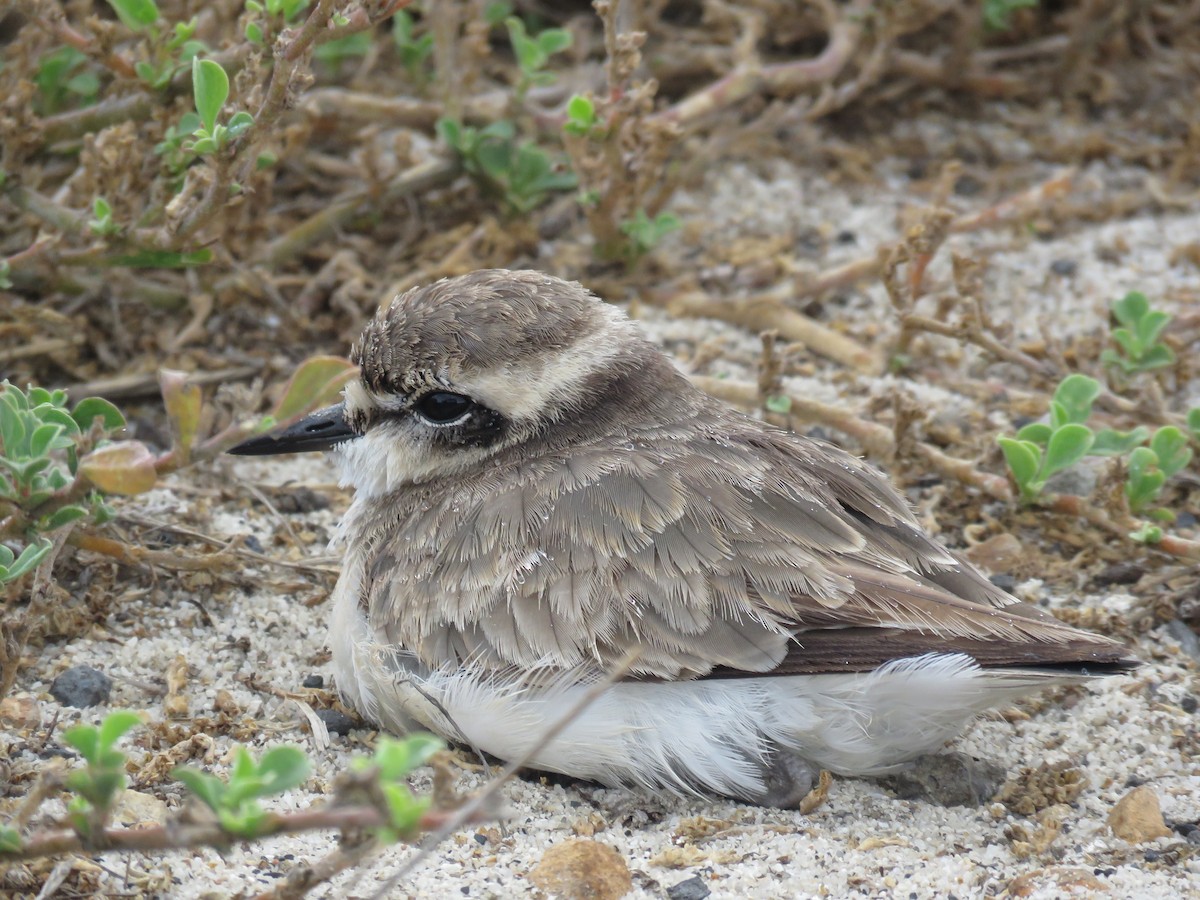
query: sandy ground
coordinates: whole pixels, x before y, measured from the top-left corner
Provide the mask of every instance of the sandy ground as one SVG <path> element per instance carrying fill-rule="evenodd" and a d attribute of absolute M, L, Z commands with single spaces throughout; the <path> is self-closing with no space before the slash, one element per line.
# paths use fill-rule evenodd
<path fill-rule="evenodd" d="M 1026 767 L 1062 764 L 1083 773 L 1084 788 L 1065 802 L 1024 816 L 995 801 L 968 808 L 899 797 L 873 781 L 837 779 L 825 803 L 810 815 L 572 785 L 517 781 L 504 788 L 507 823 L 458 834 L 438 848 L 390 896 L 501 898 L 536 894 L 527 876 L 549 846 L 583 835 L 616 849 L 633 875 L 631 897 L 715 898 L 1081 896 L 1132 898 L 1196 896 L 1200 888 L 1200 848 L 1180 832 L 1134 844 L 1114 836 L 1106 821 L 1116 802 L 1138 784 L 1151 786 L 1168 824 L 1200 821 L 1200 762 L 1196 758 L 1196 664 L 1161 627 L 1141 637 L 1135 651 L 1148 663 L 1137 673 L 1066 691 L 975 723 L 953 748 L 1016 776 Z M 80 638 L 48 645 L 23 674 L 17 691 L 36 700 L 44 719 L 59 711 L 58 731 L 75 719 L 98 721 L 104 709 L 62 710 L 46 693 L 54 675 L 70 665 L 95 665 L 116 680 L 111 706 L 142 710 L 161 721 L 165 669 L 182 653 L 187 660 L 184 696 L 191 716 L 226 722 L 210 742 L 179 733 L 193 744 L 178 753 L 221 770 L 235 733 L 255 747 L 294 741 L 310 751 L 316 772 L 305 786 L 278 799 L 279 808 L 301 808 L 319 800 L 335 774 L 374 739 L 368 729 L 333 737 L 312 729 L 299 704 L 265 690 L 298 691 L 307 675 L 330 675 L 325 651 L 328 577 L 248 562 L 236 585 L 203 573 L 179 578 L 164 572 L 153 589 L 121 600 L 115 615 Z M 1178 212 L 1066 229 L 1041 241 L 1016 228 L 953 237 L 950 250 L 989 249 L 989 296 L 1008 300 L 1020 336 L 1036 336 L 1043 324 L 1060 334 L 1101 329 L 1108 302 L 1135 287 L 1177 312 L 1200 293 L 1200 272 L 1186 262 L 1171 263 L 1171 249 L 1200 235 L 1200 212 Z M 708 245 L 808 230 L 830 237 L 812 263 L 824 267 L 855 258 L 897 235 L 897 215 L 910 197 L 912 175 L 901 161 L 878 169 L 871 185 L 831 185 L 809 167 L 783 161 L 762 165 L 724 164 L 713 169 L 702 188 L 678 196 L 673 209 L 686 220 L 703 220 L 670 240 Z M 246 535 L 268 555 L 293 560 L 321 556 L 345 501 L 325 460 L 313 457 L 280 461 L 226 461 L 210 476 L 190 473 L 150 496 L 138 509 L 142 516 L 223 536 Z M 104 858 L 103 887 L 112 894 L 190 897 L 247 896 L 272 886 L 296 861 L 317 858 L 333 846 L 330 834 L 268 840 L 249 848 L 133 859 Z M 690 359 L 698 342 L 716 340 L 721 351 L 705 372 L 752 378 L 758 337 L 716 322 L 671 320 L 652 308 L 641 307 L 647 331 Z M 859 407 L 898 379 L 833 374 L 826 369 L 789 382 L 798 392 Z M 858 334 L 884 337 L 894 329 L 886 297 L 878 285 L 845 291 L 827 317 L 864 323 Z M 318 897 L 369 897 L 413 850 L 400 846 L 381 853 L 372 864 L 315 892 Z M 281 484 L 310 487 L 334 500 L 331 509 L 280 516 L 248 501 L 253 490 Z M 1035 578 L 1018 587 L 1026 599 L 1124 613 L 1138 600 L 1125 593 L 1049 592 Z M 181 801 L 178 787 L 145 771 L 132 778 L 141 805 L 130 818 L 153 818 Z M 1094 164 L 1079 175 L 1086 187 L 1140 179 L 1141 173 Z M 1011 164 L 1023 166 L 1027 185 L 1055 174 L 1053 168 L 1025 159 L 1019 142 L 1009 141 Z M 907 383 L 923 400 L 950 408 L 974 402 L 945 389 Z M 946 143 L 953 129 L 907 125 L 898 138 Z M 964 521 L 937 520 L 945 541 L 961 546 Z M 459 788 L 468 791 L 483 783 L 482 773 L 464 770 Z M 937 284 L 948 280 L 944 252 L 930 275 Z M 954 198 L 963 211 L 987 205 L 983 197 Z M 139 766 L 152 755 L 136 745 L 130 753 Z M 724 277 L 717 264 L 704 277 Z"/>

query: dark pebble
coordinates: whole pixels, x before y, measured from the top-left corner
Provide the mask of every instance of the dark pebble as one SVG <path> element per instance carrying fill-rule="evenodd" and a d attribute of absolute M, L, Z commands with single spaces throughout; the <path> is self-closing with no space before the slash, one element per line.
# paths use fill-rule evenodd
<path fill-rule="evenodd" d="M 1016 587 L 1016 578 L 1010 574 L 1001 573 L 989 576 L 989 581 L 995 586 L 1003 590 L 1011 593 Z"/>
<path fill-rule="evenodd" d="M 669 900 L 702 900 L 710 896 L 711 891 L 699 875 L 687 879 L 667 888 L 666 893 Z"/>
<path fill-rule="evenodd" d="M 316 710 L 316 714 L 324 723 L 331 734 L 342 736 L 348 734 L 350 730 L 356 726 L 355 720 L 349 716 L 337 710 L 331 709 Z"/>
<path fill-rule="evenodd" d="M 1076 261 L 1068 259 L 1060 259 L 1052 262 L 1050 268 L 1053 273 L 1060 276 L 1067 277 L 1073 276 L 1077 272 L 1078 264 Z"/>
<path fill-rule="evenodd" d="M 69 668 L 56 677 L 50 686 L 50 692 L 55 699 L 64 706 L 83 708 L 104 704 L 109 700 L 113 684 L 112 680 L 101 671 L 83 665 Z"/>
<path fill-rule="evenodd" d="M 837 244 L 842 245 L 854 244 L 857 243 L 857 236 L 855 232 L 848 230 L 844 230 L 837 233 L 835 240 Z"/>
<path fill-rule="evenodd" d="M 305 677 L 302 683 L 302 687 L 307 688 L 314 688 L 318 689 L 324 687 L 324 677 L 318 674 L 314 674 Z"/>
<path fill-rule="evenodd" d="M 1161 855 L 1158 851 L 1152 850 L 1148 850 L 1144 852 L 1143 858 L 1147 862 L 1156 862 L 1160 859 Z"/>
<path fill-rule="evenodd" d="M 1178 528 L 1190 528 L 1195 526 L 1199 520 L 1191 513 L 1185 511 L 1178 514 L 1174 524 Z"/>
<path fill-rule="evenodd" d="M 245 536 L 244 543 L 247 548 L 253 552 L 262 554 L 264 552 L 264 548 L 262 544 L 256 536 L 251 534 Z"/>
<path fill-rule="evenodd" d="M 482 846 L 486 845 L 488 840 L 487 836 L 481 833 L 475 833 L 473 837 L 476 842 Z"/>
<path fill-rule="evenodd" d="M 1188 694 L 1183 697 L 1180 702 L 1180 708 L 1190 714 L 1195 713 L 1198 707 L 1200 707 L 1200 703 L 1194 695 Z"/>

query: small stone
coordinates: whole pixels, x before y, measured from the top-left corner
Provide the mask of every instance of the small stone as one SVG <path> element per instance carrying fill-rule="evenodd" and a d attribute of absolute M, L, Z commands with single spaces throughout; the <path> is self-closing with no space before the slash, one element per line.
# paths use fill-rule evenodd
<path fill-rule="evenodd" d="M 1027 555 L 1020 541 L 1011 533 L 999 533 L 971 547 L 965 553 L 971 561 L 985 570 L 994 572 L 1010 570 L 1024 561 Z"/>
<path fill-rule="evenodd" d="M 1051 271 L 1055 274 L 1064 277 L 1069 277 L 1074 275 L 1078 269 L 1078 262 L 1068 259 L 1059 259 L 1053 261 L 1050 266 Z"/>
<path fill-rule="evenodd" d="M 320 689 L 324 687 L 324 679 L 322 675 L 316 674 L 306 676 L 302 682 L 302 688 Z"/>
<path fill-rule="evenodd" d="M 987 760 L 977 760 L 957 752 L 920 755 L 901 770 L 880 778 L 878 782 L 892 791 L 901 799 L 918 799 L 946 807 L 958 806 L 977 807 L 988 801 L 1000 788 L 1006 773 L 1003 768 Z"/>
<path fill-rule="evenodd" d="M 563 900 L 617 900 L 632 889 L 632 879 L 628 866 L 618 852 L 611 847 L 590 839 L 570 839 L 547 848 L 539 863 L 529 872 L 529 881 L 542 890 Z"/>
<path fill-rule="evenodd" d="M 355 720 L 341 711 L 333 709 L 320 709 L 315 711 L 317 716 L 325 725 L 330 734 L 343 736 L 356 726 Z"/>
<path fill-rule="evenodd" d="M 84 708 L 107 703 L 110 697 L 113 683 L 110 678 L 98 670 L 88 666 L 81 665 L 69 668 L 56 677 L 50 687 L 50 694 L 62 705 L 79 708 Z"/>
<path fill-rule="evenodd" d="M 1153 788 L 1147 784 L 1133 789 L 1118 801 L 1109 813 L 1108 822 L 1110 828 L 1116 836 L 1130 843 L 1140 843 L 1172 835 L 1164 821 L 1158 797 Z"/>
<path fill-rule="evenodd" d="M 169 809 L 166 803 L 157 797 L 130 789 L 121 792 L 113 813 L 113 818 L 117 823 L 130 827 L 160 825 L 165 822 L 169 814 Z"/>
<path fill-rule="evenodd" d="M 702 900 L 710 896 L 711 891 L 700 876 L 696 875 L 667 888 L 666 893 L 669 900 Z"/>

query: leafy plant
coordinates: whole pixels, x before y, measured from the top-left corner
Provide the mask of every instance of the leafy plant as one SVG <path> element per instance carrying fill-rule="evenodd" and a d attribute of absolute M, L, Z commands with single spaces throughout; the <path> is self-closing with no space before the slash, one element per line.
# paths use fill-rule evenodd
<path fill-rule="evenodd" d="M 283 792 L 299 785 L 307 779 L 311 767 L 303 750 L 290 744 L 268 749 L 257 763 L 243 746 L 237 748 L 228 782 L 194 768 L 177 766 L 171 773 L 215 813 L 222 828 L 231 835 L 244 838 L 253 838 L 264 832 L 269 815 L 258 802 L 262 798 Z"/>
<path fill-rule="evenodd" d="M 98 75 L 89 68 L 87 57 L 74 47 L 64 46 L 51 51 L 40 58 L 35 81 L 39 91 L 38 110 L 45 115 L 53 114 L 73 104 L 72 99 L 83 105 L 89 105 L 94 102 L 100 86 Z"/>
<path fill-rule="evenodd" d="M 200 123 L 192 133 L 193 141 L 184 147 L 199 156 L 216 154 L 253 125 L 253 118 L 250 113 L 243 111 L 236 112 L 225 125 L 217 123 L 218 116 L 229 94 L 229 83 L 228 76 L 220 64 L 212 60 L 195 58 L 192 63 L 194 102 Z"/>
<path fill-rule="evenodd" d="M 1166 481 L 1189 464 L 1194 454 L 1188 445 L 1188 438 L 1181 430 L 1173 426 L 1164 426 L 1155 433 L 1148 447 L 1138 447 L 1130 454 L 1125 492 L 1131 511 L 1138 514 L 1158 498 Z M 1169 510 L 1156 510 L 1151 513 L 1155 518 L 1169 521 L 1175 517 Z"/>
<path fill-rule="evenodd" d="M 68 816 L 74 828 L 82 835 L 94 834 L 103 827 L 118 796 L 125 786 L 125 754 L 115 748 L 116 742 L 142 720 L 137 714 L 129 711 L 114 711 L 106 716 L 100 726 L 78 725 L 66 730 L 64 740 L 78 751 L 85 761 L 85 767 L 71 772 L 66 779 L 66 787 L 77 795 L 68 802 Z"/>
<path fill-rule="evenodd" d="M 88 223 L 88 228 L 94 233 L 100 236 L 109 236 L 118 233 L 121 228 L 113 222 L 111 206 L 104 197 L 96 197 L 93 202 L 93 217 Z"/>
<path fill-rule="evenodd" d="M 405 780 L 413 771 L 423 765 L 446 745 L 440 739 L 426 734 L 413 734 L 402 740 L 380 737 L 373 759 L 356 761 L 355 768 L 362 772 L 372 772 L 376 774 L 380 791 L 386 806 L 388 824 L 377 830 L 376 835 L 384 843 L 393 843 L 412 833 L 431 804 L 431 797 L 414 797 Z"/>
<path fill-rule="evenodd" d="M 6 381 L 0 384 L 0 510 L 10 522 L 15 510 L 34 532 L 48 532 L 90 515 L 95 523 L 101 523 L 111 517 L 111 512 L 97 494 L 83 495 L 77 500 L 69 495 L 81 468 L 87 469 L 89 457 L 80 458 L 81 449 L 86 450 L 94 441 L 123 427 L 125 418 L 112 404 L 98 397 L 86 398 L 68 412 L 66 392 L 32 387 L 26 392 Z M 31 542 L 16 561 L 22 575 L 27 569 Z M 57 494 L 66 502 L 53 503 Z"/>
<path fill-rule="evenodd" d="M 534 86 L 551 84 L 555 81 L 553 74 L 544 70 L 552 56 L 569 48 L 573 40 L 571 33 L 564 29 L 554 28 L 546 29 L 535 35 L 529 35 L 522 20 L 514 16 L 510 16 L 504 20 L 518 65 L 520 75 L 515 90 L 515 99 L 518 106 L 522 103 L 529 89 Z"/>
<path fill-rule="evenodd" d="M 1101 361 L 1107 365 L 1118 367 L 1126 375 L 1154 370 L 1171 365 L 1175 360 L 1174 352 L 1159 340 L 1171 317 L 1167 313 L 1152 309 L 1146 296 L 1139 292 L 1130 292 L 1112 305 L 1112 314 L 1123 327 L 1112 330 L 1111 336 L 1120 349 L 1120 353 L 1109 348 L 1102 352 Z"/>
<path fill-rule="evenodd" d="M 997 439 L 1024 501 L 1031 502 L 1039 496 L 1052 475 L 1077 463 L 1089 452 L 1096 438 L 1092 431 L 1084 424 L 1089 416 L 1092 404 L 1100 391 L 1100 383 L 1086 376 L 1075 374 L 1065 378 L 1056 391 L 1050 405 L 1049 423 L 1036 422 L 1023 427 L 1014 438 L 1002 437 Z"/>
<path fill-rule="evenodd" d="M 458 154 L 467 173 L 471 175 L 484 192 L 498 199 L 510 214 L 525 213 L 540 205 L 551 192 L 573 189 L 577 184 L 577 178 L 562 164 L 555 163 L 547 153 L 530 142 L 516 143 L 514 123 L 507 120 L 498 121 L 480 130 L 450 119 L 441 119 L 436 127 L 442 140 Z"/>
<path fill-rule="evenodd" d="M 594 101 L 589 97 L 577 94 L 572 96 L 568 103 L 566 111 L 567 118 L 563 126 L 564 132 L 578 136 L 587 136 L 599 123 Z"/>
<path fill-rule="evenodd" d="M 620 225 L 621 231 L 629 238 L 629 253 L 635 259 L 644 255 L 656 246 L 667 234 L 678 229 L 681 225 L 679 218 L 672 213 L 660 213 L 653 219 L 649 218 L 644 209 L 639 208 L 633 217 Z"/>
<path fill-rule="evenodd" d="M 406 10 L 398 10 L 393 17 L 392 37 L 402 64 L 413 82 L 420 87 L 424 86 L 428 79 L 427 61 L 431 55 L 434 48 L 434 40 L 432 34 L 417 35 L 414 17 Z"/>

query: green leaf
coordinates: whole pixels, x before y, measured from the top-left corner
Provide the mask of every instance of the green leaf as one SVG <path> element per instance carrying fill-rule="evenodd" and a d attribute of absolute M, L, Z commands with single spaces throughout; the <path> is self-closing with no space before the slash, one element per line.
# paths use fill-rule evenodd
<path fill-rule="evenodd" d="M 1149 301 L 1142 292 L 1132 291 L 1113 304 L 1112 311 L 1115 318 L 1123 325 L 1136 331 L 1137 324 L 1146 314 L 1150 309 Z"/>
<path fill-rule="evenodd" d="M 1052 432 L 1051 428 L 1048 424 L 1039 422 L 1033 422 L 1023 427 L 1017 432 L 1016 437 L 1018 440 L 1032 443 L 1043 446 L 1047 443 Z"/>
<path fill-rule="evenodd" d="M 254 120 L 252 115 L 245 111 L 239 111 L 233 115 L 229 121 L 227 128 L 227 132 L 230 139 L 234 139 L 242 134 L 254 124 Z"/>
<path fill-rule="evenodd" d="M 74 407 L 71 416 L 76 423 L 81 432 L 87 432 L 93 425 L 96 419 L 100 419 L 103 432 L 111 432 L 125 427 L 126 421 L 123 415 L 115 405 L 101 397 L 90 397 L 82 400 Z"/>
<path fill-rule="evenodd" d="M 1159 465 L 1166 477 L 1169 478 L 1188 465 L 1194 453 L 1188 446 L 1188 438 L 1181 430 L 1173 426 L 1164 426 L 1156 431 L 1150 443 L 1150 448 L 1157 456 Z"/>
<path fill-rule="evenodd" d="M 186 788 L 214 812 L 218 812 L 221 808 L 226 786 L 219 778 L 189 767 L 175 767 L 171 773 L 172 777 L 184 784 Z"/>
<path fill-rule="evenodd" d="M 1137 322 L 1136 333 L 1143 346 L 1150 347 L 1156 342 L 1171 319 L 1170 315 L 1161 311 L 1149 311 Z"/>
<path fill-rule="evenodd" d="M 582 135 L 587 133 L 596 123 L 595 105 L 592 99 L 584 95 L 574 94 L 567 105 L 567 120 L 563 127 L 569 133 Z"/>
<path fill-rule="evenodd" d="M 1024 493 L 1033 489 L 1033 485 L 1041 463 L 1041 455 L 1040 448 L 1031 442 L 1002 437 L 998 441 L 1015 481 Z M 1033 491 L 1034 496 L 1038 491 Z"/>
<path fill-rule="evenodd" d="M 40 531 L 49 532 L 85 517 L 88 512 L 80 506 L 69 505 L 60 508 L 41 521 L 38 526 Z"/>
<path fill-rule="evenodd" d="M 1158 495 L 1167 478 L 1158 465 L 1158 458 L 1154 451 L 1145 447 L 1138 447 L 1130 454 L 1125 492 L 1131 511 L 1138 512 Z"/>
<path fill-rule="evenodd" d="M 192 64 L 194 99 L 197 112 L 207 131 L 212 132 L 216 124 L 218 116 L 228 96 L 229 90 L 229 82 L 228 77 L 221 65 L 213 60 L 195 58 Z"/>
<path fill-rule="evenodd" d="M 1129 536 L 1134 541 L 1151 544 L 1158 543 L 1162 540 L 1164 534 L 1161 527 L 1146 522 L 1142 527 L 1135 531 L 1130 533 Z"/>
<path fill-rule="evenodd" d="M 1100 383 L 1095 379 L 1077 373 L 1069 376 L 1061 382 L 1054 395 L 1054 400 L 1062 405 L 1066 418 L 1060 424 L 1075 423 L 1080 424 L 1087 421 L 1091 412 L 1092 405 L 1101 392 Z"/>
<path fill-rule="evenodd" d="M 245 27 L 244 32 L 246 39 L 255 44 L 260 45 L 264 43 L 264 35 L 260 26 L 254 22 L 248 22 Z"/>
<path fill-rule="evenodd" d="M 6 544 L 0 544 L 0 566 L 7 572 L 8 567 L 11 565 L 15 558 L 14 552 Z"/>
<path fill-rule="evenodd" d="M 45 456 L 53 449 L 62 449 L 74 443 L 68 438 L 67 443 L 63 445 L 59 439 L 63 436 L 64 428 L 58 423 L 47 423 L 38 426 L 34 429 L 30 437 L 30 452 L 32 456 L 37 457 Z"/>
<path fill-rule="evenodd" d="M 536 40 L 542 53 L 547 57 L 563 51 L 571 47 L 573 40 L 573 34 L 565 29 L 552 28 L 541 31 L 537 36 Z"/>
<path fill-rule="evenodd" d="M 1196 407 L 1189 410 L 1186 420 L 1188 428 L 1195 440 L 1200 440 L 1200 407 Z"/>
<path fill-rule="evenodd" d="M 20 578 L 35 568 L 50 552 L 52 545 L 49 540 L 40 537 L 25 547 L 15 561 L 9 563 L 3 580 L 11 582 Z M 11 550 L 8 555 L 11 556 Z"/>
<path fill-rule="evenodd" d="M 0 853 L 17 853 L 21 850 L 23 845 L 20 832 L 16 829 L 6 825 L 0 825 Z"/>
<path fill-rule="evenodd" d="M 1094 440 L 1094 434 L 1086 426 L 1079 424 L 1067 424 L 1055 431 L 1051 436 L 1048 442 L 1041 472 L 1039 477 L 1044 480 L 1053 474 L 1077 463 L 1086 455 Z"/>
<path fill-rule="evenodd" d="M 159 17 L 159 11 L 153 0 L 107 0 L 122 23 L 131 30 L 140 31 L 155 23 Z"/>
<path fill-rule="evenodd" d="M 767 396 L 764 400 L 764 405 L 767 410 L 774 413 L 785 415 L 790 412 L 792 404 L 791 397 L 785 394 L 780 395 L 773 395 Z"/>
<path fill-rule="evenodd" d="M 311 768 L 308 758 L 303 750 L 293 745 L 282 745 L 269 749 L 261 758 L 258 765 L 258 771 L 263 780 L 261 795 L 281 793 L 303 783 L 309 776 Z"/>
<path fill-rule="evenodd" d="M 99 743 L 102 748 L 107 749 L 113 747 L 117 741 L 133 728 L 141 724 L 142 718 L 135 712 L 127 710 L 115 710 L 106 715 L 100 726 L 99 733 Z"/>
<path fill-rule="evenodd" d="M 94 726 L 82 724 L 68 729 L 62 733 L 64 741 L 77 750 L 83 758 L 89 762 L 98 762 L 100 747 L 99 730 Z"/>
<path fill-rule="evenodd" d="M 1103 429 L 1096 433 L 1095 440 L 1089 452 L 1094 456 L 1113 456 L 1124 455 L 1136 447 L 1144 444 L 1151 434 L 1146 426 L 1138 426 L 1132 430 L 1125 432 L 1109 429 Z"/>
<path fill-rule="evenodd" d="M 1155 369 L 1167 367 L 1174 364 L 1176 357 L 1171 348 L 1163 344 L 1156 344 L 1139 355 L 1136 367 L 1138 371 L 1149 371 Z"/>

